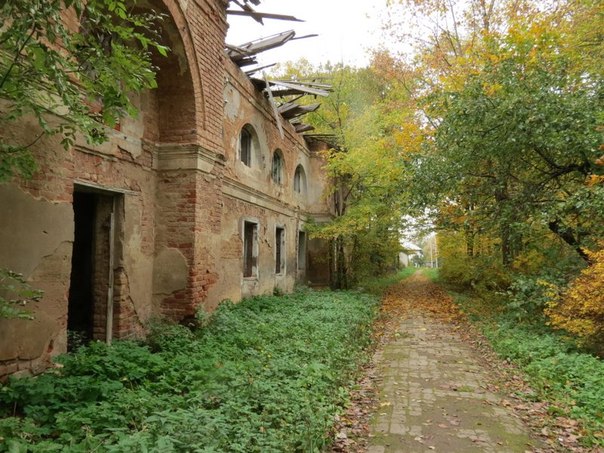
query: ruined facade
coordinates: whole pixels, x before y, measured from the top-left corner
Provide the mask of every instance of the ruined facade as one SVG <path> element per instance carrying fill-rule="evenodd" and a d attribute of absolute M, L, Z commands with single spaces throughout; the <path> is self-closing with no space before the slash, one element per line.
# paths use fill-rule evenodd
<path fill-rule="evenodd" d="M 239 300 L 252 295 L 291 291 L 296 282 L 326 284 L 328 280 L 327 252 L 306 236 L 305 225 L 311 218 L 320 221 L 330 216 L 323 194 L 325 185 L 321 159 L 286 120 L 281 135 L 269 100 L 225 54 L 226 4 L 223 0 L 156 0 L 154 7 L 167 14 L 162 37 L 172 50 L 168 58 L 158 59 L 158 89 L 141 94 L 136 101 L 141 112 L 136 119 L 125 118 L 103 146 L 89 146 L 83 141 L 66 151 L 55 137 L 44 137 L 34 148 L 40 170 L 33 179 L 0 185 L 0 266 L 22 273 L 33 286 L 44 290 L 44 298 L 34 307 L 35 320 L 0 320 L 0 376 L 20 371 L 38 371 L 47 366 L 52 356 L 66 351 L 68 329 L 91 339 L 105 340 L 143 336 L 148 319 L 160 315 L 179 321 L 194 314 L 200 307 L 210 312 L 223 299 Z M 24 120 L 19 126 L 2 132 L 11 142 L 26 142 L 37 122 Z"/>

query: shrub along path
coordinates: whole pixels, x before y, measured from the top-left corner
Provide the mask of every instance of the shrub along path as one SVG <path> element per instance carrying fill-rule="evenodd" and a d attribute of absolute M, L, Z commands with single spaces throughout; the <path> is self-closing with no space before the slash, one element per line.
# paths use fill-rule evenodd
<path fill-rule="evenodd" d="M 532 434 L 532 430 L 513 409 L 514 404 L 495 392 L 494 367 L 464 337 L 465 326 L 449 296 L 420 272 L 394 286 L 385 297 L 383 310 L 396 321 L 390 330 L 389 338 L 375 356 L 376 373 L 379 377 L 377 408 L 370 425 L 369 453 L 442 451 L 447 452 L 511 452 L 546 451 L 550 449 Z"/>

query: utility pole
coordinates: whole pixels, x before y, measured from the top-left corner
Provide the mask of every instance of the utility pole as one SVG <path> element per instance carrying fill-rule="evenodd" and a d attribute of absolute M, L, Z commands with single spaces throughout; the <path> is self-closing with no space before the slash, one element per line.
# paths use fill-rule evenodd
<path fill-rule="evenodd" d="M 436 266 L 434 267 L 438 268 L 439 266 L 439 258 L 437 238 L 437 234 L 435 232 L 434 235 L 434 242 L 435 260 Z"/>

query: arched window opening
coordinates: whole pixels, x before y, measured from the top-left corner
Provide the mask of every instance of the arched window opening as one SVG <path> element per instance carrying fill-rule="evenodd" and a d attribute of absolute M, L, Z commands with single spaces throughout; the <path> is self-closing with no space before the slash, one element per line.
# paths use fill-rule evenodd
<path fill-rule="evenodd" d="M 278 148 L 273 155 L 271 171 L 271 176 L 274 183 L 281 185 L 283 182 L 283 173 L 284 161 L 282 153 Z"/>
<path fill-rule="evenodd" d="M 305 194 L 307 188 L 306 177 L 304 169 L 301 164 L 296 167 L 294 178 L 294 192 L 301 194 Z"/>
<path fill-rule="evenodd" d="M 257 146 L 257 137 L 255 131 L 251 125 L 247 124 L 242 128 L 240 135 L 239 146 L 239 160 L 248 167 L 252 167 L 252 155 L 254 151 Z"/>

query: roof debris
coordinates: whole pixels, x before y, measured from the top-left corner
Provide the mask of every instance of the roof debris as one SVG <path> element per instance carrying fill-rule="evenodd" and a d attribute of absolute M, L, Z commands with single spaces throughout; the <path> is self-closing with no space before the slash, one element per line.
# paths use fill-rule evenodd
<path fill-rule="evenodd" d="M 239 67 L 251 64 L 256 64 L 257 62 L 253 55 L 261 52 L 281 46 L 295 37 L 295 31 L 291 30 L 273 35 L 236 46 L 226 44 L 227 53 L 233 62 L 235 62 Z"/>
<path fill-rule="evenodd" d="M 320 96 L 324 97 L 328 96 L 331 89 L 330 85 L 313 81 L 281 80 L 271 80 L 263 73 L 263 79 L 251 77 L 258 71 L 275 65 L 270 64 L 265 66 L 249 69 L 246 74 L 258 90 L 264 91 L 272 106 L 275 117 L 281 136 L 283 136 L 282 119 L 288 120 L 292 125 L 297 133 L 313 130 L 313 126 L 301 122 L 300 117 L 308 113 L 316 111 L 320 107 L 320 103 L 306 104 L 300 104 L 296 102 L 301 98 L 309 95 L 315 97 Z M 240 67 L 257 64 L 256 54 L 279 47 L 292 40 L 303 39 L 318 36 L 314 34 L 297 37 L 294 30 L 289 30 L 277 34 L 238 45 L 225 44 L 227 54 L 232 61 Z M 258 6 L 261 0 L 228 0 L 242 10 L 227 9 L 227 14 L 249 16 L 263 25 L 263 19 L 276 19 L 302 22 L 302 20 L 287 15 L 257 12 L 250 4 Z M 275 99 L 280 98 L 284 100 L 278 103 Z"/>

